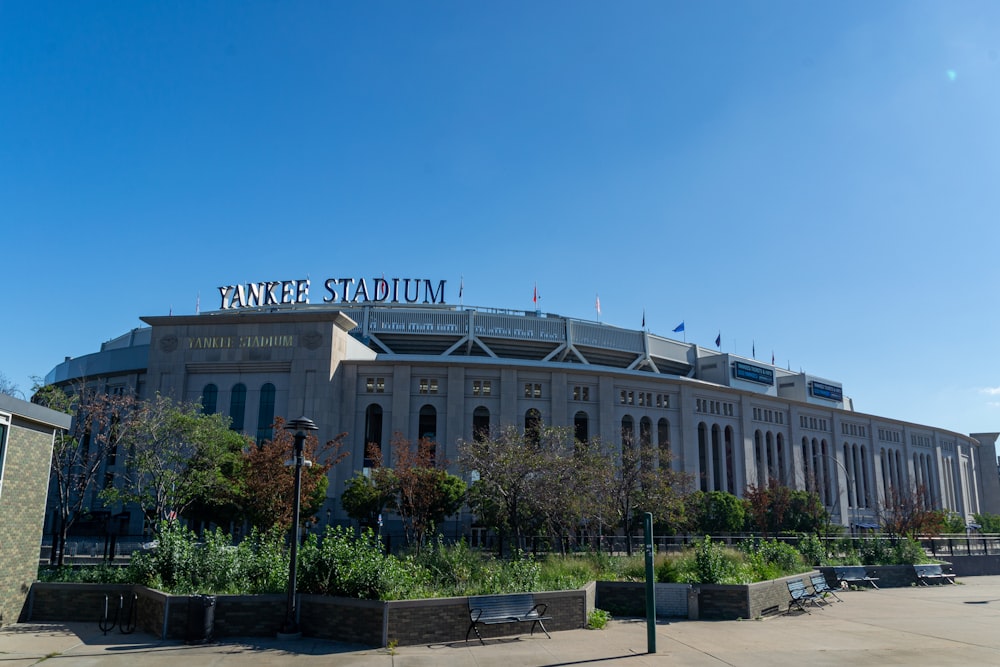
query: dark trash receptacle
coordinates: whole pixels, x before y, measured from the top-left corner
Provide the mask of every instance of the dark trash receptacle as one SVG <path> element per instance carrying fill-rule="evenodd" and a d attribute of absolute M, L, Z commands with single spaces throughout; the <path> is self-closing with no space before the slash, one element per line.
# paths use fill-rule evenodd
<path fill-rule="evenodd" d="M 216 601 L 216 597 L 208 595 L 197 595 L 189 597 L 186 641 L 190 643 L 203 643 L 212 641 L 214 630 L 214 621 Z"/>

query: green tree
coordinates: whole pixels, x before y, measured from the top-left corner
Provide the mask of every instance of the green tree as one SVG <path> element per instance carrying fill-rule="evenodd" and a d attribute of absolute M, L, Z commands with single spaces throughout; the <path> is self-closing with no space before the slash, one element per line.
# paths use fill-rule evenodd
<path fill-rule="evenodd" d="M 925 486 L 914 484 L 909 489 L 894 487 L 889 488 L 877 509 L 879 522 L 883 530 L 891 535 L 914 537 L 920 534 L 937 534 L 942 530 L 943 517 L 930 507 L 930 496 Z"/>
<path fill-rule="evenodd" d="M 197 503 L 207 507 L 222 502 L 231 502 L 237 497 L 243 450 L 248 444 L 246 437 L 229 429 L 229 418 L 219 414 L 205 415 L 198 404 L 175 403 L 169 398 L 158 394 L 151 399 L 134 402 L 125 413 L 116 415 L 109 428 L 126 459 L 126 463 L 117 483 L 103 490 L 100 495 L 108 503 L 136 504 L 144 510 L 154 532 L 158 531 L 161 521 L 174 521 Z"/>
<path fill-rule="evenodd" d="M 697 491 L 689 495 L 687 504 L 690 511 L 693 531 L 702 534 L 715 534 L 742 531 L 746 521 L 746 506 L 744 501 L 727 492 L 719 491 L 706 492 Z"/>
<path fill-rule="evenodd" d="M 459 463 L 461 468 L 478 480 L 473 485 L 470 503 L 482 522 L 494 528 L 502 537 L 505 531 L 510 531 L 515 548 L 522 547 L 522 538 L 533 515 L 533 495 L 536 488 L 535 479 L 544 471 L 545 459 L 542 453 L 536 431 L 529 437 L 512 424 L 478 439 L 459 442 Z M 504 541 L 500 539 L 501 553 Z"/>
<path fill-rule="evenodd" d="M 973 515 L 976 523 L 980 525 L 981 532 L 993 534 L 1000 533 L 1000 514 L 982 513 L 978 513 Z"/>
<path fill-rule="evenodd" d="M 33 402 L 74 416 L 70 431 L 57 433 L 54 439 L 50 473 L 50 487 L 57 518 L 55 523 L 52 556 L 53 564 L 63 565 L 68 532 L 77 519 L 88 512 L 97 498 L 99 476 L 112 453 L 117 453 L 122 432 L 111 427 L 131 410 L 136 401 L 130 396 L 115 396 L 93 392 L 85 383 L 66 390 L 52 385 L 34 387 Z"/>
<path fill-rule="evenodd" d="M 765 486 L 748 485 L 745 494 L 748 512 L 748 523 L 765 537 L 781 532 L 788 511 L 791 503 L 791 489 L 783 485 L 774 478 L 770 478 Z"/>
<path fill-rule="evenodd" d="M 655 464 L 656 452 L 646 438 L 640 437 L 637 442 L 630 434 L 623 434 L 622 448 L 617 460 L 610 463 L 611 473 L 608 478 L 607 497 L 613 504 L 617 521 L 625 533 L 627 554 L 631 555 L 633 550 L 632 541 L 634 526 L 645 512 L 651 513 L 655 523 L 662 525 L 679 524 L 684 514 L 684 499 L 691 481 L 690 476 Z"/>
<path fill-rule="evenodd" d="M 397 491 L 395 506 L 403 521 L 407 542 L 415 547 L 418 553 L 430 532 L 447 517 L 458 511 L 464 502 L 467 488 L 464 481 L 444 469 L 448 462 L 435 458 L 436 444 L 428 439 L 420 439 L 415 448 L 398 433 L 392 443 L 395 459 L 394 473 Z"/>
<path fill-rule="evenodd" d="M 828 514 L 817 493 L 803 490 L 791 490 L 788 508 L 782 524 L 779 526 L 780 532 L 786 532 L 809 533 L 817 535 L 821 534 L 828 520 Z"/>
<path fill-rule="evenodd" d="M 345 489 L 340 498 L 341 504 L 348 516 L 356 521 L 362 529 L 367 528 L 376 529 L 378 525 L 378 518 L 385 510 L 394 508 L 397 485 L 396 479 L 391 469 L 385 468 L 376 468 L 369 477 L 359 472 L 346 482 Z"/>
<path fill-rule="evenodd" d="M 266 531 L 276 526 L 286 531 L 293 522 L 295 467 L 285 464 L 294 456 L 294 434 L 283 428 L 284 420 L 277 417 L 273 426 L 273 438 L 259 445 L 251 444 L 243 451 L 242 502 L 248 519 L 256 528 Z M 315 435 L 309 433 L 303 445 L 303 457 L 312 464 L 302 468 L 300 492 L 300 521 L 304 523 L 313 519 L 325 500 L 328 486 L 328 471 L 348 455 L 343 450 L 344 433 L 321 445 Z"/>
<path fill-rule="evenodd" d="M 597 439 L 584 442 L 576 440 L 573 428 L 542 428 L 539 444 L 546 462 L 534 477 L 533 506 L 543 530 L 556 539 L 563 554 L 571 543 L 575 542 L 577 530 L 589 526 L 599 536 L 612 513 L 604 499 L 606 481 L 611 472 L 610 463 Z"/>

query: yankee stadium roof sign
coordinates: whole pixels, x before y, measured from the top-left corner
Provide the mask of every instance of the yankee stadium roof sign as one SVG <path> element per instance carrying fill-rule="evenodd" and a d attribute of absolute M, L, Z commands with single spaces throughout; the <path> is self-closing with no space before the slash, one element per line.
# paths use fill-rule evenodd
<path fill-rule="evenodd" d="M 364 278 L 327 278 L 323 284 L 325 291 L 323 303 L 363 303 L 367 302 L 410 303 L 445 303 L 445 280 L 438 281 L 436 287 L 430 279 L 420 278 L 382 278 L 374 278 L 369 282 Z M 310 279 L 298 280 L 269 281 L 222 286 L 218 287 L 222 310 L 289 304 L 309 304 Z"/>

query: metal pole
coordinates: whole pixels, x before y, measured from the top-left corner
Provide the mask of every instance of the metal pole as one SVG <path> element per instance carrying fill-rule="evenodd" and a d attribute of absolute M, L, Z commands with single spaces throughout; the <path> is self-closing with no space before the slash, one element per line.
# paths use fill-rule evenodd
<path fill-rule="evenodd" d="M 644 517 L 644 536 L 646 592 L 647 643 L 647 653 L 656 654 L 656 645 L 655 630 L 656 622 L 654 566 L 652 516 L 651 512 L 645 512 Z"/>
<path fill-rule="evenodd" d="M 297 554 L 299 538 L 301 481 L 301 471 L 303 464 L 303 456 L 304 444 L 306 437 L 305 430 L 317 430 L 316 425 L 309 419 L 302 417 L 287 424 L 285 428 L 289 430 L 295 430 L 294 441 L 294 469 L 293 516 L 291 531 L 289 574 L 286 607 L 286 616 L 282 630 L 282 634 L 294 634 L 299 632 L 297 617 L 296 598 L 297 576 Z"/>

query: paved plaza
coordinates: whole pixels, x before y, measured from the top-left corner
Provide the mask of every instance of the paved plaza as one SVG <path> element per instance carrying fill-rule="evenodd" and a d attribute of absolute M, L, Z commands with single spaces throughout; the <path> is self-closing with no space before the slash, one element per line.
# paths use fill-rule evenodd
<path fill-rule="evenodd" d="M 122 635 L 116 631 L 105 635 L 93 624 L 16 624 L 0 629 L 0 667 L 18 667 L 43 663 L 47 667 L 172 667 L 178 664 L 222 666 L 245 665 L 281 666 L 336 665 L 340 667 L 561 666 L 578 665 L 643 667 L 649 665 L 780 667 L 819 667 L 825 665 L 1000 665 L 1000 576 L 962 578 L 957 585 L 840 592 L 842 599 L 807 615 L 799 612 L 755 621 L 678 621 L 656 625 L 656 654 L 647 654 L 647 628 L 644 620 L 616 619 L 603 631 L 578 630 L 553 633 L 552 640 L 538 634 L 477 642 L 398 647 L 393 651 L 311 639 L 284 641 L 268 638 L 226 638 L 208 645 L 191 646 L 142 634 Z"/>

